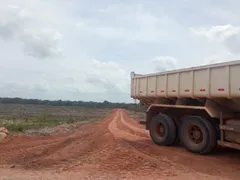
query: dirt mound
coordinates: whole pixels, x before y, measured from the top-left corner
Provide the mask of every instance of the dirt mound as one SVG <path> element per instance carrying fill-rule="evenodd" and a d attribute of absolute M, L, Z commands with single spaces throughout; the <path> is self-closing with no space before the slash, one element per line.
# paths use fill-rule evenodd
<path fill-rule="evenodd" d="M 46 172 L 45 177 L 50 179 L 53 177 L 47 172 L 57 172 L 54 177 L 58 177 L 61 173 L 61 178 L 73 178 L 104 179 L 149 179 L 153 178 L 174 179 L 223 179 L 237 179 L 240 174 L 240 157 L 238 152 L 232 150 L 222 151 L 220 150 L 215 154 L 211 156 L 198 156 L 188 152 L 184 149 L 179 147 L 161 147 L 152 143 L 146 130 L 143 125 L 138 124 L 133 118 L 130 118 L 126 111 L 120 110 L 115 110 L 103 120 L 90 124 L 85 124 L 79 125 L 72 133 L 46 136 L 14 136 L 0 144 L 0 153 L 5 155 L 0 156 L 0 164 L 4 167 L 15 167 L 15 172 L 33 172 L 37 170 L 39 172 Z M 9 171 L 5 169 L 0 172 L 7 175 Z M 26 176 L 20 175 L 24 179 Z"/>

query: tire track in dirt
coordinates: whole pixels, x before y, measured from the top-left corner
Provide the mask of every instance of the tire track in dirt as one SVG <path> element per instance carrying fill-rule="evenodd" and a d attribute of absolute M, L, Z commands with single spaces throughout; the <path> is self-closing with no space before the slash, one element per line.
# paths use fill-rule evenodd
<path fill-rule="evenodd" d="M 163 147 L 157 146 L 154 144 L 152 142 L 149 138 L 145 137 L 141 137 L 136 134 L 132 134 L 127 132 L 123 129 L 118 129 L 117 124 L 117 120 L 119 120 L 122 122 L 126 122 L 123 117 L 122 115 L 122 111 L 119 110 L 116 116 L 109 125 L 109 131 L 116 137 L 120 139 L 122 139 L 128 141 L 132 141 L 141 145 L 148 146 L 152 148 L 161 148 L 161 151 L 165 151 L 167 153 L 172 152 L 172 147 Z M 177 152 L 173 152 L 176 153 L 178 155 L 183 155 L 188 156 L 188 155 Z M 123 124 L 127 124 L 126 127 L 127 128 L 134 127 L 132 126 L 127 126 L 130 124 L 125 123 Z M 156 147 L 151 147 L 154 146 Z M 135 127 L 134 129 L 136 129 Z M 190 154 L 189 156 L 191 156 Z"/>
<path fill-rule="evenodd" d="M 46 144 L 43 145 L 41 144 L 33 146 L 29 144 L 29 146 L 23 146 L 25 147 L 20 146 L 19 149 L 14 148 L 10 150 L 11 151 L 5 153 L 5 162 L 7 162 L 11 164 L 15 163 L 20 164 L 27 168 L 34 167 L 35 162 L 38 162 L 39 166 L 42 162 L 47 168 L 47 164 L 51 165 L 51 163 L 44 163 L 44 160 L 46 160 L 48 156 L 57 152 L 58 150 L 70 145 L 70 144 L 79 139 L 79 137 L 77 136 L 68 136 L 61 139 L 56 140 L 52 139 Z"/>
<path fill-rule="evenodd" d="M 183 148 L 175 147 L 161 147 L 156 145 L 149 139 L 139 137 L 134 133 L 132 134 L 128 132 L 127 128 L 138 129 L 138 127 L 134 128 L 125 121 L 129 118 L 126 114 L 124 117 L 124 111 L 119 110 L 117 116 L 113 120 L 110 125 L 110 130 L 113 135 L 129 143 L 138 153 L 145 154 L 145 157 L 150 157 L 155 160 L 157 159 L 166 163 L 170 164 L 170 167 L 175 166 L 179 168 L 182 164 L 181 168 L 184 172 L 184 169 L 189 168 L 193 170 L 200 171 L 204 173 L 207 173 L 211 175 L 217 175 L 222 174 L 220 169 L 224 171 L 230 173 L 234 169 L 235 173 L 232 173 L 232 178 L 236 177 L 236 175 L 240 167 L 236 165 L 238 165 L 239 161 L 231 162 L 231 166 L 229 167 L 222 168 L 222 163 L 226 162 L 227 159 L 220 159 L 214 156 L 202 156 L 190 153 Z M 118 121 L 125 125 L 125 128 L 118 129 L 117 122 Z M 205 166 L 206 161 L 209 161 L 208 166 Z M 213 169 L 209 170 L 210 166 Z"/>
<path fill-rule="evenodd" d="M 84 155 L 91 151 L 91 147 L 95 141 L 93 136 L 102 137 L 99 135 L 103 133 L 103 129 L 95 130 L 100 126 L 105 123 L 104 128 L 106 132 L 108 132 L 105 127 L 114 114 L 110 113 L 101 123 L 97 122 L 92 124 L 84 124 L 79 126 L 78 131 L 69 134 L 61 135 L 52 135 L 43 137 L 39 137 L 35 136 L 33 137 L 29 136 L 11 137 L 11 140 L 4 143 L 0 145 L 0 153 L 4 151 L 4 156 L 0 156 L 0 164 L 8 163 L 9 164 L 16 164 L 26 168 L 36 168 L 49 167 L 55 164 L 60 164 L 64 162 L 72 161 L 75 157 Z M 78 143 L 80 146 L 79 148 Z"/>
<path fill-rule="evenodd" d="M 150 136 L 148 136 L 149 138 L 142 141 L 139 141 L 140 143 L 153 148 L 163 151 L 175 153 L 179 155 L 191 158 L 196 158 L 196 160 L 202 160 L 202 157 L 206 157 L 211 159 L 214 160 L 219 160 L 217 156 L 216 158 L 215 155 L 209 156 L 205 156 L 193 154 L 187 151 L 182 147 L 177 147 L 169 146 L 167 147 L 155 145 L 150 138 Z M 121 112 L 123 115 L 121 122 L 126 122 L 123 124 L 126 125 L 126 128 L 135 129 L 141 129 L 138 127 L 133 128 L 133 125 L 129 125 L 129 124 L 128 122 L 127 124 L 125 119 L 130 119 L 130 117 L 126 113 L 125 111 L 121 111 Z M 138 143 L 137 140 L 136 143 Z M 124 115 L 125 112 L 125 117 Z M 183 152 L 178 152 L 181 151 Z M 124 131 L 123 129 L 122 131 Z M 147 131 L 146 133 L 148 133 Z M 139 127 L 139 124 L 138 125 Z M 153 146 L 155 147 L 152 147 Z M 174 151 L 175 149 L 175 152 Z"/>
<path fill-rule="evenodd" d="M 17 144 L 16 146 L 16 144 L 11 146 L 7 144 L 4 146 L 2 146 L 2 148 L 6 147 L 10 148 L 8 147 L 11 147 L 11 151 L 16 150 L 23 149 L 24 147 L 24 150 L 37 149 L 42 147 L 49 146 L 49 145 L 57 143 L 61 141 L 61 138 L 60 138 L 56 140 L 50 140 L 36 141 L 36 140 L 33 142 L 29 142 L 21 144 Z"/>
<path fill-rule="evenodd" d="M 70 136 L 74 138 L 70 143 L 63 146 L 57 148 L 53 147 L 47 147 L 46 151 L 38 158 L 34 158 L 34 163 L 30 162 L 30 166 L 31 165 L 37 166 L 38 164 L 46 166 L 58 166 L 64 169 L 68 169 L 69 163 L 76 167 L 79 163 L 85 167 L 90 164 L 94 166 L 99 163 L 104 159 L 104 156 L 99 156 L 99 153 L 107 148 L 106 140 L 111 141 L 112 138 L 107 128 L 106 128 L 110 121 L 115 116 L 114 112 L 113 112 L 100 122 L 98 122 L 84 126 L 85 131 L 75 132 L 64 138 L 68 140 Z M 52 149 L 58 149 L 55 151 Z"/>
<path fill-rule="evenodd" d="M 103 120 L 92 124 L 82 125 L 74 132 L 63 135 L 52 135 L 45 137 L 13 137 L 11 141 L 5 143 L 0 145 L 0 153 L 4 154 L 0 159 L 0 164 L 8 165 L 12 165 L 14 162 L 28 170 L 36 169 L 41 172 L 44 169 L 52 169 L 59 172 L 67 171 L 70 172 L 85 171 L 93 173 L 99 172 L 109 174 L 113 174 L 117 177 L 126 173 L 133 174 L 137 179 L 143 175 L 147 177 L 154 175 L 159 178 L 169 178 L 180 177 L 184 179 L 191 179 L 190 176 L 200 180 L 202 176 L 208 179 L 220 179 L 219 176 L 226 177 L 233 179 L 238 179 L 240 170 L 237 166 L 240 161 L 236 160 L 236 156 L 225 157 L 224 155 L 207 157 L 194 155 L 181 148 L 177 147 L 162 147 L 155 145 L 147 135 L 146 130 L 140 125 L 134 122 L 124 110 L 116 109 Z M 195 175 L 197 173 L 203 176 Z"/>
<path fill-rule="evenodd" d="M 161 168 L 161 174 L 164 175 L 168 174 L 170 176 L 176 175 L 176 172 L 179 171 L 183 172 L 187 172 L 185 167 L 181 166 L 180 164 L 176 164 L 175 162 L 170 160 L 166 158 L 161 158 L 161 159 L 157 157 L 149 151 L 149 152 L 144 151 L 144 147 L 150 145 L 147 143 L 143 142 L 143 140 L 149 140 L 149 138 L 143 137 L 137 136 L 139 135 L 129 133 L 122 129 L 118 129 L 117 122 L 117 121 L 124 122 L 123 112 L 119 109 L 116 116 L 109 125 L 109 129 L 111 133 L 115 136 L 115 138 L 122 140 L 129 145 L 134 151 L 135 156 L 136 154 L 140 156 L 145 159 L 146 164 L 151 164 L 152 167 L 147 167 L 153 171 L 160 170 Z M 139 145 L 138 149 L 134 144 L 135 144 Z M 126 123 L 125 123 L 125 125 L 130 125 Z M 127 127 L 125 128 L 129 128 L 129 126 L 125 126 Z M 130 126 L 131 127 L 133 128 L 133 127 L 134 126 Z M 168 168 L 164 168 L 164 166 L 166 167 Z M 134 128 L 135 130 L 136 129 L 138 128 Z M 143 132 L 142 130 L 141 133 Z"/>
<path fill-rule="evenodd" d="M 61 139 L 66 137 L 66 136 L 70 137 L 72 135 L 66 134 L 53 134 L 55 135 L 43 136 L 30 136 L 32 135 L 26 136 L 21 135 L 19 136 L 15 135 L 11 135 L 8 137 L 3 141 L 0 144 L 3 147 L 8 146 L 8 149 L 10 146 L 13 151 L 14 147 L 18 148 L 31 146 L 35 146 L 39 144 L 48 144 L 52 142 L 50 141 L 60 141 Z M 82 131 L 86 125 L 87 124 L 81 124 L 81 129 L 78 129 Z M 75 134 L 77 133 L 76 131 Z"/>
<path fill-rule="evenodd" d="M 136 127 L 133 125 L 129 123 L 127 123 L 125 119 L 130 119 L 133 121 L 135 120 L 131 119 L 125 111 L 121 111 L 121 121 L 125 126 L 125 127 L 135 131 L 140 132 L 143 134 L 145 134 L 147 138 L 143 139 L 140 141 L 135 141 L 135 144 L 138 144 L 138 146 L 143 145 L 148 147 L 154 150 L 161 150 L 161 155 L 163 151 L 168 154 L 171 152 L 173 156 L 174 154 L 177 155 L 188 157 L 191 157 L 191 159 L 193 155 L 189 153 L 186 153 L 184 149 L 182 149 L 175 147 L 168 146 L 168 147 L 163 146 L 159 146 L 153 143 L 148 132 L 144 128 L 143 130 L 138 123 L 137 126 L 139 127 Z M 202 159 L 200 158 L 202 157 L 197 157 L 193 156 L 198 160 Z M 127 129 L 121 129 L 121 131 L 125 131 Z M 139 135 L 136 133 L 134 133 L 134 135 Z M 127 140 L 126 138 L 125 140 Z M 180 153 L 179 151 L 180 149 Z"/>
<path fill-rule="evenodd" d="M 116 115 L 113 120 L 109 123 L 108 128 L 111 133 L 112 133 L 115 138 L 122 139 L 126 139 L 132 141 L 140 140 L 144 139 L 148 139 L 146 138 L 140 137 L 136 135 L 128 133 L 124 131 L 118 129 L 117 126 L 117 121 L 119 118 L 120 115 L 121 117 L 121 112 L 118 110 Z"/>
<path fill-rule="evenodd" d="M 163 176 L 167 175 L 168 176 L 174 176 L 178 174 L 179 173 L 186 173 L 190 171 L 194 172 L 195 171 L 187 166 L 185 166 L 181 163 L 178 163 L 174 157 L 179 156 L 181 156 L 176 151 L 176 149 L 174 153 L 171 149 L 164 150 L 164 153 L 160 147 L 153 144 L 149 138 L 144 138 L 140 137 L 135 134 L 132 134 L 127 131 L 128 126 L 125 126 L 124 130 L 123 128 L 119 129 L 118 127 L 118 123 L 116 122 L 122 122 L 121 118 L 125 118 L 122 116 L 122 112 L 123 111 L 119 110 L 116 116 L 109 125 L 111 133 L 118 139 L 116 140 L 122 140 L 128 144 L 134 150 L 133 154 L 138 155 L 145 159 L 145 163 L 150 164 L 152 165 L 146 169 L 150 172 L 156 172 L 156 170 L 160 171 L 160 174 Z M 168 157 L 171 156 L 171 158 Z"/>
<path fill-rule="evenodd" d="M 124 115 L 122 111 L 121 114 L 121 119 L 120 117 L 122 124 L 131 129 L 135 132 L 145 135 L 145 137 L 148 137 L 149 139 L 149 135 L 147 130 L 140 128 L 135 126 L 130 123 L 128 123 L 124 117 L 125 113 Z"/>

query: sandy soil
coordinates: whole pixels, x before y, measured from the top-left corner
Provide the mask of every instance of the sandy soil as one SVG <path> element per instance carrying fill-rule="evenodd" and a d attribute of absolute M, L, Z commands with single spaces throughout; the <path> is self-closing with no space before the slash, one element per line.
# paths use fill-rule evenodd
<path fill-rule="evenodd" d="M 123 110 L 115 110 L 103 120 L 96 123 L 79 125 L 75 131 L 66 135 L 36 136 L 13 136 L 9 138 L 4 142 L 0 144 L 0 179 L 10 180 L 15 179 L 21 180 L 46 179 L 115 179 L 136 179 L 140 180 L 163 179 L 187 180 L 202 179 L 212 180 L 223 179 L 239 179 L 240 173 L 240 156 L 239 152 L 231 149 L 218 149 L 212 156 L 202 156 L 191 153 L 180 147 L 161 147 L 153 144 L 149 137 L 148 133 L 144 128 L 144 126 L 139 124 L 133 119 Z"/>

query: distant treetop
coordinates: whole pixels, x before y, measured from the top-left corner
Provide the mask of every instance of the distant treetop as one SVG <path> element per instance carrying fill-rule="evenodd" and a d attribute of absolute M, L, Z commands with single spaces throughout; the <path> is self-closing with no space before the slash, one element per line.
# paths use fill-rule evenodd
<path fill-rule="evenodd" d="M 95 102 L 91 101 L 87 102 L 83 101 L 72 101 L 54 100 L 49 100 L 31 99 L 26 99 L 15 97 L 17 98 L 12 98 L 2 97 L 4 98 L 0 98 L 0 103 L 3 104 L 26 104 L 39 105 L 43 105 L 62 106 L 79 106 L 89 108 L 119 108 L 130 109 L 134 109 L 136 108 L 136 104 L 132 103 L 115 103 L 107 101 L 106 100 L 102 102 Z"/>

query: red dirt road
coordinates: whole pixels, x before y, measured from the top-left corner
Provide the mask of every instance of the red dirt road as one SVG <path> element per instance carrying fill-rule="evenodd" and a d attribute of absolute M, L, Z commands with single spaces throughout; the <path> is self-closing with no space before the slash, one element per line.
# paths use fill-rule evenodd
<path fill-rule="evenodd" d="M 14 136 L 0 144 L 0 179 L 71 179 L 136 179 L 140 180 L 163 179 L 173 179 L 177 180 L 186 179 L 206 179 L 210 180 L 217 179 L 239 179 L 240 173 L 240 156 L 239 152 L 231 149 L 220 149 L 214 154 L 210 156 L 200 156 L 187 152 L 183 147 L 161 147 L 153 144 L 149 137 L 148 133 L 144 128 L 144 126 L 139 124 L 133 119 L 123 110 L 115 110 L 103 120 L 96 123 L 79 125 L 75 132 L 65 135 L 55 135 L 42 137 L 32 136 Z"/>

